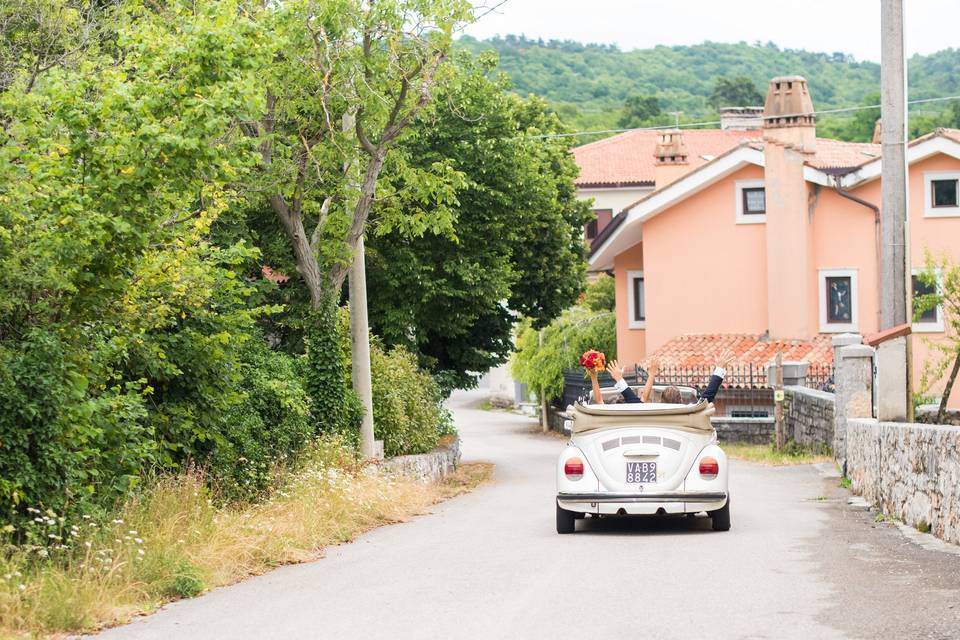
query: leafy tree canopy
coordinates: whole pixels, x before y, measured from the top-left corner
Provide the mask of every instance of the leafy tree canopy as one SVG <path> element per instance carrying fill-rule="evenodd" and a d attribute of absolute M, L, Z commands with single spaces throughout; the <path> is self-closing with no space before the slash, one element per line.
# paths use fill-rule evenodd
<path fill-rule="evenodd" d="M 716 80 L 709 99 L 710 103 L 716 110 L 723 107 L 750 106 L 762 105 L 765 97 L 756 87 L 751 77 L 743 76 L 729 77 L 721 76 Z"/>

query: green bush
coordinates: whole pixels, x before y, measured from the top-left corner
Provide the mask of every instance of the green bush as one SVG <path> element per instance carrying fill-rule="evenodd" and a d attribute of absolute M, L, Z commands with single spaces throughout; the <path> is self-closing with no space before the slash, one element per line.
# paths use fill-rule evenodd
<path fill-rule="evenodd" d="M 569 309 L 543 330 L 542 341 L 540 334 L 526 320 L 521 326 L 517 341 L 517 349 L 511 362 L 514 379 L 529 385 L 532 389 L 543 390 L 549 400 L 558 397 L 563 393 L 563 370 L 579 367 L 579 359 L 583 352 L 593 349 L 603 352 L 609 361 L 616 357 L 616 332 L 615 317 L 612 311 L 593 311 L 583 306 L 576 306 Z"/>
<path fill-rule="evenodd" d="M 421 453 L 429 451 L 437 446 L 441 437 L 454 432 L 452 419 L 448 411 L 442 407 L 442 394 L 439 386 L 430 375 L 419 368 L 416 356 L 402 346 L 387 350 L 375 340 L 371 346 L 371 365 L 375 437 L 384 441 L 385 455 L 390 456 Z"/>

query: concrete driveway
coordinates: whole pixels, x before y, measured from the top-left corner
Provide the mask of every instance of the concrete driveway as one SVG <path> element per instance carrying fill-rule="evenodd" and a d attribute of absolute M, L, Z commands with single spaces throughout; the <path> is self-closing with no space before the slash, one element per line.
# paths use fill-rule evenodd
<path fill-rule="evenodd" d="M 731 473 L 732 531 L 714 534 L 706 519 L 651 519 L 579 522 L 576 535 L 558 536 L 554 531 L 554 462 L 563 440 L 535 433 L 534 421 L 513 414 L 473 409 L 481 396 L 476 392 L 456 394 L 451 402 L 464 443 L 465 459 L 495 462 L 495 483 L 435 508 L 431 515 L 371 532 L 351 544 L 329 549 L 325 560 L 283 568 L 198 598 L 172 604 L 156 614 L 97 637 L 142 639 L 441 638 L 875 638 L 960 638 L 960 556 L 928 550 L 908 540 L 891 524 L 875 524 L 873 514 L 847 505 L 847 493 L 812 467 L 771 468 L 735 462 Z"/>

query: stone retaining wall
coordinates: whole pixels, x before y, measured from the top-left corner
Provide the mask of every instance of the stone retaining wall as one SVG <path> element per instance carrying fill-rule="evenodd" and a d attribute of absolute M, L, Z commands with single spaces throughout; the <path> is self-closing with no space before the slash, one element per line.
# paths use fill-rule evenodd
<path fill-rule="evenodd" d="M 784 429 L 786 438 L 805 446 L 816 447 L 833 447 L 834 436 L 835 394 L 797 386 L 784 388 Z"/>
<path fill-rule="evenodd" d="M 956 409 L 947 409 L 944 420 L 941 423 L 936 420 L 939 408 L 938 405 L 921 405 L 915 409 L 915 419 L 917 423 L 932 424 L 943 424 L 956 426 L 960 426 L 960 410 Z"/>
<path fill-rule="evenodd" d="M 451 442 L 425 454 L 405 455 L 383 460 L 382 467 L 387 472 L 424 481 L 434 481 L 444 478 L 455 469 L 459 462 L 461 456 L 459 436 Z"/>
<path fill-rule="evenodd" d="M 952 543 L 960 544 L 960 427 L 881 422 L 866 418 L 848 418 L 846 422 L 847 470 L 854 491 L 876 505 L 883 511 L 922 531 L 928 530 L 935 535 Z"/>
<path fill-rule="evenodd" d="M 762 444 L 767 444 L 772 441 L 774 430 L 774 418 L 741 418 L 721 416 L 721 417 L 714 416 L 710 419 L 717 432 L 718 442 L 728 442 Z"/>

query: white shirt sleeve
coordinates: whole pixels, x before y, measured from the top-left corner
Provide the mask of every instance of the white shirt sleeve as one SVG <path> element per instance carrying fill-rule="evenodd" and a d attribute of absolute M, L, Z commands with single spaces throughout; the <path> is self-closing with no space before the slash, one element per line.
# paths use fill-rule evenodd
<path fill-rule="evenodd" d="M 724 378 L 726 373 L 724 368 L 718 366 L 714 369 L 713 374 L 721 378 Z"/>
<path fill-rule="evenodd" d="M 614 388 L 617 392 L 623 392 L 629 386 L 625 380 L 621 379 L 615 383 Z"/>

